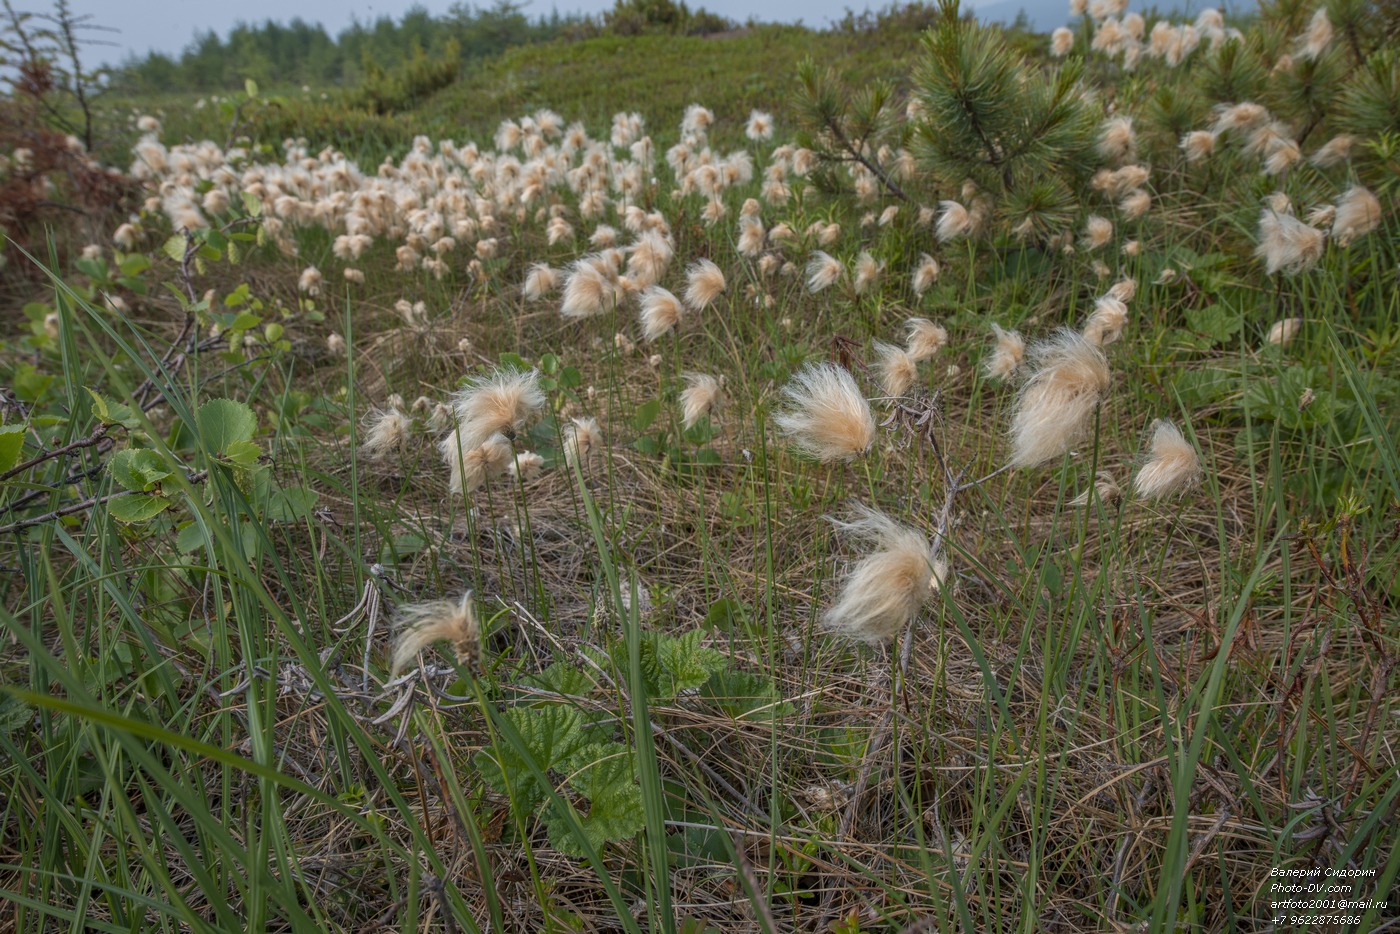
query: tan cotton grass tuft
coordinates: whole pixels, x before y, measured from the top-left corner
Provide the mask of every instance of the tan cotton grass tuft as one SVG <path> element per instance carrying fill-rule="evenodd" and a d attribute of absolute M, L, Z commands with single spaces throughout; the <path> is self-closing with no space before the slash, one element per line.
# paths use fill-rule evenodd
<path fill-rule="evenodd" d="M 620 287 L 615 274 L 611 275 L 598 263 L 586 260 L 576 261 L 566 276 L 560 311 L 564 318 L 578 319 L 596 316 L 611 310 L 621 300 L 623 291 Z"/>
<path fill-rule="evenodd" d="M 1218 135 L 1209 131 L 1199 130 L 1186 133 L 1181 139 L 1180 148 L 1183 152 L 1187 161 L 1193 163 L 1207 160 L 1214 154 Z"/>
<path fill-rule="evenodd" d="M 1090 250 L 1096 250 L 1108 244 L 1113 236 L 1113 223 L 1106 218 L 1096 215 L 1091 215 L 1086 222 L 1084 237 L 1081 241 L 1084 247 Z"/>
<path fill-rule="evenodd" d="M 920 255 L 920 260 L 911 277 L 911 286 L 916 296 L 922 297 L 935 283 L 940 273 L 940 267 L 937 261 L 926 252 Z"/>
<path fill-rule="evenodd" d="M 1033 346 L 1028 353 L 1034 368 L 1019 394 L 1010 429 L 1012 446 L 1011 465 L 1020 468 L 1037 466 L 1059 458 L 1087 433 L 1095 410 L 1109 386 L 1111 375 L 1107 360 L 1100 348 L 1071 330 L 1061 329 L 1054 336 Z"/>
<path fill-rule="evenodd" d="M 1094 310 L 1086 321 L 1082 334 L 1085 339 L 1098 346 L 1105 346 L 1118 340 L 1127 321 L 1128 311 L 1125 302 L 1109 294 L 1096 300 Z"/>
<path fill-rule="evenodd" d="M 544 458 L 540 454 L 529 451 L 522 451 L 515 454 L 507 466 L 507 473 L 514 479 L 524 482 L 528 482 L 540 474 L 544 465 Z"/>
<path fill-rule="evenodd" d="M 559 272 L 545 263 L 535 263 L 529 268 L 522 289 L 522 295 L 527 301 L 536 302 L 545 298 L 557 288 Z"/>
<path fill-rule="evenodd" d="M 941 213 L 937 222 L 935 233 L 938 240 L 944 242 L 969 235 L 973 230 L 975 223 L 970 211 L 960 203 L 950 200 L 945 200 L 940 202 Z"/>
<path fill-rule="evenodd" d="M 995 323 L 991 323 L 995 341 L 993 351 L 984 364 L 984 373 L 988 378 L 1003 380 L 1009 379 L 1022 365 L 1026 348 L 1024 338 L 1017 330 L 1005 330 Z"/>
<path fill-rule="evenodd" d="M 1137 141 L 1131 117 L 1120 116 L 1109 119 L 1105 124 L 1097 143 L 1098 152 L 1107 162 L 1119 164 L 1130 162 L 1135 158 Z"/>
<path fill-rule="evenodd" d="M 1291 317 L 1274 322 L 1265 338 L 1268 345 L 1285 346 L 1291 342 L 1300 330 L 1303 324 L 1303 317 Z"/>
<path fill-rule="evenodd" d="M 932 358 L 946 345 L 948 338 L 946 329 L 928 319 L 920 317 L 906 318 L 906 351 L 914 361 L 919 362 Z"/>
<path fill-rule="evenodd" d="M 483 486 L 486 482 L 507 470 L 513 458 L 513 449 L 509 440 L 502 434 L 494 434 L 473 449 L 465 447 L 462 431 L 460 427 L 439 442 L 439 449 L 449 467 L 449 493 L 471 493 Z"/>
<path fill-rule="evenodd" d="M 849 520 L 832 520 L 839 533 L 854 543 L 872 550 L 860 558 L 843 577 L 837 602 L 824 613 L 821 620 L 822 628 L 839 636 L 872 645 L 888 644 L 914 619 L 948 576 L 947 564 L 935 557 L 924 534 L 868 507 L 857 506 Z"/>
<path fill-rule="evenodd" d="M 799 451 L 821 462 L 852 459 L 867 452 L 876 440 L 876 425 L 868 403 L 848 370 L 830 363 L 808 364 L 795 375 L 783 390 L 787 406 L 774 416 L 774 423 Z"/>
<path fill-rule="evenodd" d="M 391 406 L 386 409 L 373 411 L 367 420 L 365 437 L 360 450 L 372 460 L 380 460 L 403 449 L 406 444 L 412 429 L 412 419 L 396 406 Z"/>
<path fill-rule="evenodd" d="M 1272 206 L 1261 211 L 1259 226 L 1259 241 L 1255 254 L 1265 261 L 1267 273 L 1271 275 L 1281 271 L 1290 275 L 1306 270 L 1320 259 L 1324 251 L 1326 234 L 1321 230 L 1309 226 L 1288 213 L 1284 213 Z"/>
<path fill-rule="evenodd" d="M 1109 505 L 1117 501 L 1121 496 L 1121 490 L 1110 470 L 1102 469 L 1097 472 L 1092 490 L 1092 494 L 1105 505 Z M 1085 489 L 1068 504 L 1077 507 L 1086 507 L 1090 504 L 1091 489 Z"/>
<path fill-rule="evenodd" d="M 601 429 L 596 418 L 591 417 L 574 418 L 563 428 L 563 447 L 566 464 L 570 467 L 577 465 L 581 466 L 587 463 L 590 457 L 602 447 L 603 441 Z"/>
<path fill-rule="evenodd" d="M 688 430 L 703 418 L 717 410 L 722 397 L 722 386 L 720 380 L 710 375 L 697 373 L 683 373 L 686 387 L 680 394 L 679 399 L 682 411 L 682 428 Z"/>
<path fill-rule="evenodd" d="M 1380 202 L 1369 190 L 1361 186 L 1352 186 L 1337 200 L 1335 213 L 1332 223 L 1331 235 L 1339 245 L 1345 247 L 1354 240 L 1372 232 L 1380 225 L 1382 214 Z"/>
<path fill-rule="evenodd" d="M 652 342 L 668 333 L 680 323 L 684 315 L 684 307 L 680 300 L 671 291 L 659 286 L 651 286 L 642 295 L 639 316 L 644 338 L 647 342 Z"/>
<path fill-rule="evenodd" d="M 885 395 L 892 399 L 904 396 L 917 381 L 918 377 L 917 360 L 903 348 L 876 340 L 874 347 L 878 360 L 878 369 L 881 385 Z"/>
<path fill-rule="evenodd" d="M 855 269 L 856 273 L 853 283 L 853 290 L 858 295 L 865 293 L 878 283 L 884 268 L 884 263 L 877 261 L 868 251 L 862 251 L 856 260 Z"/>
<path fill-rule="evenodd" d="M 1153 422 L 1147 458 L 1136 474 L 1133 483 L 1135 493 L 1142 498 L 1158 500 L 1182 493 L 1198 483 L 1202 474 L 1201 460 L 1196 450 L 1171 421 L 1159 418 Z"/>
<path fill-rule="evenodd" d="M 545 396 L 539 385 L 539 373 L 535 370 L 524 371 L 505 369 L 488 375 L 473 378 L 452 397 L 463 449 L 467 451 L 478 447 L 494 434 L 501 434 L 511 439 L 545 403 Z"/>
<path fill-rule="evenodd" d="M 822 251 L 814 251 L 806 267 L 806 278 L 808 290 L 813 293 L 823 291 L 838 282 L 844 276 L 844 267 L 840 260 Z"/>
<path fill-rule="evenodd" d="M 702 310 L 712 304 L 726 288 L 726 281 L 723 271 L 713 262 L 707 259 L 702 259 L 691 265 L 687 270 L 687 286 L 685 294 L 685 302 L 694 310 Z"/>
<path fill-rule="evenodd" d="M 398 611 L 396 623 L 399 632 L 396 638 L 392 657 L 391 672 L 395 676 L 410 665 L 417 655 L 435 642 L 446 641 L 452 644 L 458 662 L 472 668 L 477 666 L 480 648 L 480 631 L 470 590 L 457 601 L 437 601 L 405 607 Z"/>

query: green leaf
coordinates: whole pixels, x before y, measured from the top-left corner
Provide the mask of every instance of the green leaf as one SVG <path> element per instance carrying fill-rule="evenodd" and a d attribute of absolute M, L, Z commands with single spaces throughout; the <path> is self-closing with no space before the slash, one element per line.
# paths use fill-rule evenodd
<path fill-rule="evenodd" d="M 10 470 L 18 463 L 23 449 L 26 426 L 22 424 L 0 426 L 0 473 Z"/>
<path fill-rule="evenodd" d="M 200 523 L 192 521 L 181 527 L 177 536 L 176 545 L 179 552 L 184 555 L 191 555 L 207 543 Z"/>
<path fill-rule="evenodd" d="M 134 494 L 109 500 L 108 507 L 110 515 L 119 521 L 126 523 L 137 523 L 147 521 L 164 511 L 171 505 L 171 501 L 164 497 L 141 494 Z"/>
<path fill-rule="evenodd" d="M 142 253 L 131 253 L 123 256 L 118 264 L 122 277 L 135 277 L 140 275 L 151 268 L 151 260 Z"/>
<path fill-rule="evenodd" d="M 702 624 L 703 628 L 725 632 L 731 632 L 741 628 L 750 618 L 749 608 L 741 602 L 730 598 L 722 598 L 711 605 Z"/>
<path fill-rule="evenodd" d="M 249 216 L 256 217 L 261 215 L 263 208 L 262 201 L 256 194 L 245 191 L 240 194 L 246 211 Z M 260 245 L 263 241 L 262 228 L 258 227 L 259 232 L 256 241 Z"/>
<path fill-rule="evenodd" d="M 498 359 L 501 367 L 507 369 L 514 369 L 522 372 L 526 372 L 531 369 L 531 365 L 520 354 L 513 352 L 503 352 L 499 354 Z"/>
<path fill-rule="evenodd" d="M 722 671 L 716 673 L 702 689 L 701 696 L 732 718 L 756 721 L 766 721 L 793 714 L 794 710 L 792 703 L 783 700 L 772 679 L 756 673 L 732 671 Z"/>
<path fill-rule="evenodd" d="M 256 81 L 250 77 L 245 80 L 245 90 L 249 98 L 257 98 L 259 91 L 259 87 Z"/>
<path fill-rule="evenodd" d="M 177 233 L 168 238 L 163 245 L 163 252 L 170 258 L 178 263 L 183 261 L 185 253 L 186 245 L 185 237 L 181 234 Z"/>
<path fill-rule="evenodd" d="M 1202 309 L 1186 309 L 1185 316 L 1188 324 L 1191 329 L 1208 337 L 1216 344 L 1224 343 L 1242 328 L 1243 320 L 1240 314 L 1220 304 L 1214 304 Z"/>
<path fill-rule="evenodd" d="M 593 682 L 585 673 L 573 666 L 561 661 L 556 661 L 537 674 L 527 676 L 521 680 L 525 685 L 560 694 L 572 696 L 586 695 L 593 687 Z"/>
<path fill-rule="evenodd" d="M 134 492 L 149 492 L 157 487 L 160 482 L 172 473 L 164 459 L 158 452 L 148 449 L 133 449 L 129 448 L 118 452 L 110 459 L 109 468 L 114 480 L 126 490 Z"/>
<path fill-rule="evenodd" d="M 132 407 L 124 404 L 114 403 L 106 399 L 91 388 L 86 389 L 93 398 L 92 413 L 101 423 L 108 425 L 120 425 L 130 429 L 138 428 L 141 424 L 141 420 Z"/>
<path fill-rule="evenodd" d="M 587 815 L 579 815 L 579 823 L 586 838 L 595 851 L 610 842 L 619 842 L 631 838 L 645 826 L 642 792 L 637 782 L 629 749 L 617 743 L 589 745 L 572 757 L 565 770 L 570 776 L 568 784 L 572 790 L 589 800 Z M 559 811 L 561 804 L 553 802 L 543 815 L 551 844 L 563 854 L 581 859 L 587 851 L 577 838 L 568 821 Z"/>
<path fill-rule="evenodd" d="M 8 736 L 16 733 L 34 720 L 36 708 L 10 695 L 0 695 L 0 734 Z"/>
<path fill-rule="evenodd" d="M 223 452 L 223 459 L 227 462 L 241 467 L 248 468 L 255 466 L 262 452 L 260 447 L 252 441 L 232 441 Z"/>
<path fill-rule="evenodd" d="M 632 419 L 635 430 L 645 432 L 656 419 L 660 411 L 661 405 L 659 400 L 653 399 L 638 407 Z"/>
<path fill-rule="evenodd" d="M 709 681 L 713 674 L 727 667 L 727 657 L 721 652 L 700 645 L 706 634 L 703 629 L 696 629 L 677 638 L 658 633 L 654 638 L 654 652 L 661 669 L 658 686 L 661 698 L 672 699 L 684 692 L 699 688 Z"/>
<path fill-rule="evenodd" d="M 219 453 L 227 453 L 237 442 L 250 442 L 257 428 L 257 417 L 247 404 L 225 399 L 215 399 L 207 402 L 199 408 L 196 418 L 199 433 L 210 450 Z"/>
<path fill-rule="evenodd" d="M 513 707 L 501 713 L 520 735 L 524 748 L 519 748 L 500 739 L 477 754 L 472 761 L 487 784 L 496 791 L 510 797 L 513 810 L 521 817 L 533 812 L 548 796 L 526 764 L 526 755 L 543 774 L 553 770 L 563 770 L 567 762 L 596 739 L 597 728 L 588 727 L 577 709 L 557 704 L 536 707 Z"/>
<path fill-rule="evenodd" d="M 269 497 L 265 513 L 267 521 L 297 521 L 305 518 L 315 507 L 319 494 L 312 490 L 302 487 L 293 487 L 274 490 Z"/>

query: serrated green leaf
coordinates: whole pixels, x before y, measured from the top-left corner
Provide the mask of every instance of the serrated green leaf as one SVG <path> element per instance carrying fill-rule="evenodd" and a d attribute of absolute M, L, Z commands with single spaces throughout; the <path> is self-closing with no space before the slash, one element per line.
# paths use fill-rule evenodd
<path fill-rule="evenodd" d="M 1220 304 L 1214 304 L 1201 309 L 1187 309 L 1185 315 L 1187 322 L 1191 329 L 1208 337 L 1215 343 L 1224 343 L 1242 328 L 1243 320 L 1240 314 Z"/>
<path fill-rule="evenodd" d="M 580 711 L 557 703 L 538 707 L 515 707 L 503 711 L 501 716 L 510 722 L 522 739 L 524 749 L 500 739 L 477 754 L 472 762 L 489 786 L 499 793 L 510 796 L 513 810 L 521 817 L 533 812 L 547 797 L 546 790 L 540 786 L 525 763 L 527 755 L 542 773 L 563 769 L 569 760 L 592 742 L 599 742 L 599 730 L 586 724 Z"/>
<path fill-rule="evenodd" d="M 141 420 L 130 406 L 107 400 L 93 389 L 85 387 L 93 400 L 92 413 L 101 423 L 109 425 L 119 425 L 129 428 L 138 428 L 141 424 Z"/>
<path fill-rule="evenodd" d="M 137 523 L 147 521 L 161 513 L 172 504 L 168 498 L 143 494 L 133 494 L 109 500 L 108 509 L 111 516 L 119 521 L 126 523 Z"/>
<path fill-rule="evenodd" d="M 162 248 L 164 253 L 170 258 L 176 262 L 182 262 L 185 254 L 186 244 L 185 237 L 177 233 L 168 238 L 164 243 Z"/>
<path fill-rule="evenodd" d="M 556 661 L 537 674 L 527 676 L 521 680 L 525 685 L 569 696 L 579 696 L 587 694 L 593 687 L 593 681 L 578 668 L 561 661 Z"/>
<path fill-rule="evenodd" d="M 578 821 L 587 840 L 595 851 L 610 842 L 620 842 L 630 838 L 646 826 L 641 789 L 637 782 L 629 750 L 616 742 L 586 746 L 568 762 L 569 788 L 589 801 L 587 813 L 578 815 Z M 545 809 L 544 821 L 552 845 L 566 855 L 581 859 L 587 851 L 559 809 L 565 805 L 555 802 Z"/>
<path fill-rule="evenodd" d="M 233 441 L 223 450 L 223 459 L 227 462 L 245 468 L 250 468 L 256 465 L 261 454 L 261 447 L 250 441 Z"/>
<path fill-rule="evenodd" d="M 256 431 L 257 419 L 251 408 L 243 403 L 225 399 L 214 399 L 203 404 L 199 409 L 196 416 L 198 430 L 209 450 L 221 454 L 228 452 L 231 446 L 237 443 L 250 441 Z"/>
<path fill-rule="evenodd" d="M 654 636 L 655 657 L 661 668 L 658 686 L 661 699 L 672 699 L 684 692 L 699 688 L 708 682 L 713 674 L 727 667 L 727 657 L 719 651 L 705 647 L 701 644 L 705 634 L 704 630 L 698 628 L 677 638 L 661 634 Z"/>
<path fill-rule="evenodd" d="M 26 426 L 22 424 L 0 426 L 0 473 L 10 470 L 18 463 L 23 449 Z"/>
<path fill-rule="evenodd" d="M 701 696 L 732 718 L 759 721 L 766 721 L 791 714 L 794 709 L 791 703 L 783 701 L 771 678 L 755 673 L 725 670 L 716 673 L 701 690 Z"/>
<path fill-rule="evenodd" d="M 133 449 L 129 448 L 115 453 L 109 463 L 109 468 L 114 480 L 126 490 L 134 492 L 150 492 L 164 479 L 172 474 L 162 456 L 158 452 L 148 449 Z"/>

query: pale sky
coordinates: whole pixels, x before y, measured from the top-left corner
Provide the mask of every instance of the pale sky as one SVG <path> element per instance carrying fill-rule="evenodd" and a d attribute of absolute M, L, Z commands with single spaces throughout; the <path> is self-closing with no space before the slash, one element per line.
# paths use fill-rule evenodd
<path fill-rule="evenodd" d="M 120 29 L 120 33 L 89 33 L 115 45 L 92 47 L 87 54 L 108 64 L 123 61 L 130 52 L 143 55 L 151 49 L 175 55 L 191 42 L 196 32 L 213 29 L 223 36 L 239 21 L 259 23 L 270 18 L 283 22 L 299 17 L 309 22 L 321 22 L 332 36 L 356 19 L 369 21 L 388 14 L 396 19 L 415 4 L 412 0 L 200 0 L 71 0 L 71 8 L 78 14 L 91 14 L 93 23 Z M 741 22 L 752 16 L 763 21 L 801 22 L 819 29 L 843 18 L 847 8 L 865 9 L 868 0 L 768 0 L 760 5 L 742 0 L 689 0 L 692 8 L 701 7 Z M 531 18 L 549 14 L 556 6 L 562 12 L 598 13 L 613 6 L 613 0 L 535 0 L 524 8 Z M 433 13 L 445 12 L 453 0 L 422 0 L 421 5 Z M 43 10 L 51 5 L 45 0 L 21 0 L 15 5 L 22 9 Z M 492 0 L 477 0 L 472 6 L 489 7 Z M 878 0 L 876 8 L 887 6 L 889 0 Z M 1035 4 L 1036 0 L 1026 0 L 1027 7 Z M 1059 7 L 1064 0 L 1052 0 Z"/>

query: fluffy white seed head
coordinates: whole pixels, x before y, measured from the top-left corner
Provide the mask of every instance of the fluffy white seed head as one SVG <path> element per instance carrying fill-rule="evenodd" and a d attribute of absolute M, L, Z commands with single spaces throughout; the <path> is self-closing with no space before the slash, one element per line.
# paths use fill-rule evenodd
<path fill-rule="evenodd" d="M 848 520 L 832 520 L 839 532 L 849 540 L 867 550 L 842 578 L 840 592 L 835 604 L 822 615 L 822 628 L 835 634 L 871 645 L 882 645 L 890 642 L 911 622 L 947 578 L 947 564 L 935 556 L 925 535 L 868 507 L 858 506 Z"/>
<path fill-rule="evenodd" d="M 840 260 L 823 251 L 818 250 L 814 252 L 806 267 L 806 277 L 808 290 L 814 293 L 822 291 L 837 283 L 844 276 L 844 267 Z"/>
<path fill-rule="evenodd" d="M 850 373 L 843 368 L 830 363 L 808 364 L 795 375 L 783 390 L 786 406 L 773 417 L 776 426 L 799 451 L 821 462 L 850 460 L 868 451 L 875 441 L 876 425 L 868 403 Z"/>
<path fill-rule="evenodd" d="M 878 360 L 878 369 L 882 390 L 888 398 L 903 397 L 918 380 L 917 362 L 911 354 L 903 348 L 890 344 L 877 341 L 874 345 Z"/>
<path fill-rule="evenodd" d="M 407 442 L 412 430 L 412 419 L 396 406 L 391 406 L 386 409 L 373 411 L 367 420 L 365 437 L 362 446 L 363 453 L 372 460 L 380 460 L 402 450 Z"/>
<path fill-rule="evenodd" d="M 1180 148 L 1183 152 L 1188 162 L 1199 162 L 1210 158 L 1215 153 L 1217 134 L 1203 130 L 1187 132 L 1180 141 Z"/>
<path fill-rule="evenodd" d="M 1102 468 L 1097 473 L 1092 490 L 1093 495 L 1105 505 L 1109 505 L 1121 498 L 1121 491 L 1111 471 Z M 1089 505 L 1091 493 L 1090 489 L 1086 489 L 1069 502 L 1071 506 L 1084 507 Z"/>
<path fill-rule="evenodd" d="M 1147 457 L 1135 476 L 1133 482 L 1135 494 L 1144 498 L 1158 500 L 1179 494 L 1199 482 L 1202 472 L 1200 457 L 1195 449 L 1171 421 L 1159 419 L 1153 422 Z"/>
<path fill-rule="evenodd" d="M 863 294 L 877 284 L 885 265 L 878 261 L 867 251 L 862 251 L 856 260 L 855 269 L 856 274 L 853 283 L 853 288 L 856 294 Z"/>
<path fill-rule="evenodd" d="M 684 373 L 686 387 L 681 393 L 679 399 L 682 411 L 682 423 L 684 430 L 693 427 L 702 418 L 709 415 L 717 409 L 722 396 L 722 387 L 719 379 L 709 375 L 697 373 Z"/>
<path fill-rule="evenodd" d="M 713 262 L 707 259 L 702 259 L 691 265 L 687 270 L 687 286 L 685 294 L 686 303 L 692 308 L 700 311 L 713 303 L 726 288 L 724 272 Z"/>
<path fill-rule="evenodd" d="M 396 675 L 409 666 L 420 652 L 435 642 L 446 641 L 451 643 L 459 663 L 474 667 L 478 659 L 480 647 L 480 632 L 471 594 L 469 590 L 457 601 L 438 601 L 401 608 L 397 615 L 396 626 L 399 631 L 395 641 L 391 667 L 392 674 Z"/>
<path fill-rule="evenodd" d="M 529 269 L 522 290 L 523 297 L 528 301 L 535 302 L 542 300 L 550 294 L 557 288 L 559 272 L 545 263 L 534 263 Z"/>
<path fill-rule="evenodd" d="M 1291 317 L 1275 322 L 1271 327 L 1266 338 L 1267 343 L 1271 345 L 1284 346 L 1291 342 L 1300 330 L 1304 319 L 1300 317 Z"/>
<path fill-rule="evenodd" d="M 1259 225 L 1259 241 L 1255 254 L 1265 261 L 1267 273 L 1271 275 L 1280 271 L 1291 275 L 1308 269 L 1320 259 L 1325 247 L 1325 233 L 1304 223 L 1288 213 L 1284 213 L 1272 206 L 1264 209 L 1261 213 Z"/>
<path fill-rule="evenodd" d="M 911 278 L 911 283 L 913 290 L 917 296 L 921 297 L 931 288 L 938 278 L 940 271 L 939 263 L 927 253 L 922 253 L 919 264 L 915 269 Z"/>
<path fill-rule="evenodd" d="M 989 379 L 1008 380 L 1021 366 L 1024 359 L 1026 347 L 1024 339 L 1017 330 L 1005 330 L 995 323 L 991 324 L 995 340 L 993 350 L 984 364 L 984 372 Z"/>
<path fill-rule="evenodd" d="M 1378 227 L 1382 218 L 1382 209 L 1379 201 L 1373 193 L 1361 186 L 1352 186 L 1338 199 L 1331 232 L 1332 236 L 1340 246 L 1347 246 L 1354 240 L 1370 233 Z"/>
<path fill-rule="evenodd" d="M 1063 329 L 1054 336 L 1033 346 L 1029 353 L 1034 369 L 1019 394 L 1010 429 L 1012 448 L 1011 464 L 1016 467 L 1034 467 L 1061 457 L 1090 429 L 1094 411 L 1108 388 L 1111 376 L 1107 360 L 1100 349 L 1073 331 Z"/>
<path fill-rule="evenodd" d="M 651 342 L 663 336 L 679 324 L 684 314 L 684 306 L 678 298 L 668 290 L 659 286 L 651 286 L 642 295 L 639 317 L 645 341 Z"/>
<path fill-rule="evenodd" d="M 948 337 L 946 329 L 928 319 L 919 317 L 906 318 L 906 351 L 914 361 L 921 362 L 934 356 L 946 345 Z"/>
<path fill-rule="evenodd" d="M 539 384 L 538 370 L 523 371 L 506 369 L 472 379 L 453 396 L 453 404 L 458 422 L 462 450 L 469 451 L 478 447 L 496 433 L 511 438 L 544 406 L 545 396 Z M 458 454 L 454 443 L 452 457 Z"/>
<path fill-rule="evenodd" d="M 602 432 L 596 418 L 591 417 L 574 418 L 563 428 L 563 447 L 566 464 L 571 467 L 578 465 L 585 465 L 593 454 L 600 450 L 603 444 Z"/>

